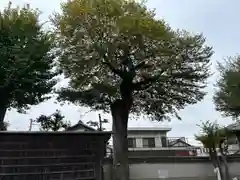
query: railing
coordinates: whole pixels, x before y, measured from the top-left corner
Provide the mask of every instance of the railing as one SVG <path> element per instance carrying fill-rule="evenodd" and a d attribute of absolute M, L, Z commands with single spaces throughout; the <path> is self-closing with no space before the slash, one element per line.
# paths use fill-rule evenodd
<path fill-rule="evenodd" d="M 239 149 L 240 151 L 239 146 L 238 144 L 234 145 L 229 145 L 228 148 L 228 154 L 231 155 L 236 154 L 240 154 Z M 209 156 L 209 153 L 208 148 L 200 147 L 197 149 L 197 155 L 200 156 Z M 218 152 L 218 147 L 217 150 Z M 220 152 L 219 153 L 220 155 Z"/>
<path fill-rule="evenodd" d="M 165 147 L 163 143 L 164 139 L 162 137 L 161 141 L 162 145 L 161 146 L 151 147 L 133 147 L 127 149 L 131 152 L 140 151 L 138 152 L 149 151 L 189 151 L 189 156 L 209 156 L 208 149 L 200 146 L 189 146 L 188 139 L 184 137 L 166 137 L 165 140 Z M 229 145 L 228 147 L 228 151 L 229 155 L 236 154 L 240 154 L 240 150 L 239 145 L 235 144 L 233 145 Z M 104 157 L 112 157 L 112 146 L 108 146 L 106 152 L 106 156 Z"/>

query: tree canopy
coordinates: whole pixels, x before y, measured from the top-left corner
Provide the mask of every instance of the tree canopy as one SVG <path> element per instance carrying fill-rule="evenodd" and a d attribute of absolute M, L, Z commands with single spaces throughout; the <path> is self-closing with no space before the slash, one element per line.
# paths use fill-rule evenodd
<path fill-rule="evenodd" d="M 57 111 L 48 116 L 46 115 L 41 115 L 33 121 L 40 124 L 40 129 L 43 131 L 58 131 L 62 129 L 68 129 L 66 128 L 70 127 L 70 123 L 64 120 L 65 117 L 63 116 L 59 110 L 55 110 Z"/>
<path fill-rule="evenodd" d="M 218 80 L 217 85 L 217 89 L 214 96 L 214 100 L 216 107 L 217 110 L 221 112 L 224 116 L 228 116 L 233 118 L 236 119 L 239 117 L 240 113 L 240 56 L 235 56 L 237 57 L 231 57 L 226 60 L 225 63 L 219 63 L 218 70 L 219 68 L 220 77 Z"/>
<path fill-rule="evenodd" d="M 36 105 L 50 97 L 45 94 L 49 94 L 56 82 L 53 78 L 55 75 L 53 68 L 54 57 L 52 55 L 51 51 L 53 43 L 53 36 L 49 33 L 43 30 L 42 25 L 39 21 L 39 11 L 32 9 L 27 5 L 22 8 L 18 7 L 13 9 L 10 2 L 9 6 L 0 12 L 0 90 L 1 99 L 0 104 L 0 120 L 2 124 L 7 108 L 15 108 L 21 112 L 29 107 L 29 105 Z"/>
<path fill-rule="evenodd" d="M 63 70 L 64 76 L 70 80 L 69 87 L 59 91 L 59 100 L 65 100 L 80 104 L 82 106 L 87 106 L 95 110 L 111 111 L 112 116 L 113 144 L 113 153 L 114 175 L 116 179 L 127 180 L 129 175 L 128 162 L 127 130 L 129 113 L 142 114 L 147 115 L 156 120 L 160 120 L 169 119 L 172 114 L 179 118 L 178 111 L 189 104 L 193 104 L 203 99 L 204 95 L 203 89 L 206 84 L 206 80 L 209 76 L 209 63 L 212 53 L 212 48 L 205 44 L 205 38 L 200 34 L 195 35 L 185 31 L 175 30 L 171 29 L 167 23 L 162 20 L 156 19 L 154 11 L 147 9 L 145 4 L 137 1 L 115 0 L 72 0 L 62 3 L 61 8 L 62 12 L 56 14 L 52 19 L 57 35 L 56 43 L 58 51 L 58 57 L 59 67 Z"/>
<path fill-rule="evenodd" d="M 186 105 L 195 103 L 202 99 L 205 94 L 202 90 L 206 84 L 206 80 L 209 76 L 209 62 L 213 52 L 211 47 L 205 45 L 205 39 L 201 34 L 195 35 L 183 30 L 172 30 L 167 23 L 162 20 L 156 19 L 154 11 L 148 10 L 144 3 L 140 3 L 135 1 L 115 0 L 73 0 L 62 4 L 61 8 L 62 12 L 55 15 L 52 20 L 58 33 L 59 65 L 63 70 L 66 77 L 70 79 L 70 87 L 62 90 L 60 94 L 60 99 L 76 102 L 83 106 L 89 106 L 96 110 L 102 110 L 109 111 L 110 105 L 117 99 L 133 97 L 133 105 L 130 112 L 137 113 L 143 113 L 155 117 L 156 121 L 168 118 L 170 113 L 178 117 L 177 113 L 179 109 L 183 109 Z"/>
<path fill-rule="evenodd" d="M 205 147 L 210 149 L 215 150 L 219 147 L 223 140 L 227 137 L 229 133 L 226 129 L 222 127 L 218 124 L 216 122 L 206 121 L 200 125 L 201 130 L 200 134 L 195 136 L 196 138 L 196 140 L 200 141 Z"/>
<path fill-rule="evenodd" d="M 10 126 L 10 123 L 5 121 L 4 123 L 3 121 L 3 126 L 1 130 L 0 131 L 7 131 L 9 126 Z"/>

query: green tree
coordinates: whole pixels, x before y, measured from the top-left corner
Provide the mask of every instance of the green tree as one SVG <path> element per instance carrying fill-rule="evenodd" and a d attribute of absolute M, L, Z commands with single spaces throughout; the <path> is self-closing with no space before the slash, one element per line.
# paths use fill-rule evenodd
<path fill-rule="evenodd" d="M 221 112 L 224 116 L 228 117 L 232 117 L 235 120 L 239 120 L 240 112 L 240 56 L 235 56 L 237 57 L 230 57 L 224 62 L 226 63 L 220 63 L 218 64 L 218 68 L 220 75 L 220 76 L 217 82 L 217 89 L 214 95 L 214 101 L 216 108 L 217 111 Z M 239 142 L 240 142 L 240 134 L 238 131 L 236 134 Z"/>
<path fill-rule="evenodd" d="M 48 116 L 44 115 L 40 115 L 37 119 L 32 121 L 40 124 L 40 130 L 45 131 L 58 131 L 62 129 L 68 129 L 66 128 L 70 127 L 70 122 L 64 121 L 64 117 L 59 110 L 55 110 L 57 111 Z"/>
<path fill-rule="evenodd" d="M 201 142 L 204 146 L 204 147 L 208 149 L 209 155 L 214 167 L 219 169 L 220 175 L 222 180 L 230 180 L 230 178 L 227 161 L 227 144 L 226 139 L 228 136 L 230 132 L 229 132 L 224 128 L 220 127 L 220 125 L 215 122 L 205 121 L 207 122 L 203 122 L 200 126 L 201 130 L 201 132 L 199 135 L 195 135 L 196 139 L 197 140 Z M 222 165 L 221 167 L 222 161 L 225 168 L 225 171 L 222 170 Z M 221 154 L 221 160 L 220 158 L 219 154 L 220 156 Z"/>
<path fill-rule="evenodd" d="M 98 131 L 103 131 L 107 129 L 103 127 L 103 124 L 109 123 L 108 119 L 103 119 L 103 121 L 100 114 L 98 115 L 99 117 L 99 121 L 93 121 L 91 120 L 87 122 L 87 124 L 93 127 L 97 128 Z"/>
<path fill-rule="evenodd" d="M 193 104 L 201 100 L 205 94 L 202 90 L 206 84 L 206 80 L 209 76 L 209 63 L 212 53 L 212 48 L 205 45 L 205 38 L 201 35 L 194 35 L 187 32 L 179 30 L 175 31 L 168 26 L 163 20 L 156 20 L 154 11 L 148 10 L 144 3 L 139 3 L 135 1 L 115 0 L 73 0 L 62 4 L 61 8 L 62 12 L 55 15 L 52 19 L 55 26 L 58 37 L 57 45 L 60 51 L 59 56 L 59 65 L 66 77 L 70 79 L 69 89 L 61 89 L 59 99 L 66 100 L 78 103 L 82 106 L 88 106 L 95 110 L 103 110 L 107 112 L 111 112 L 113 120 L 113 140 L 114 162 L 116 170 L 115 175 L 123 180 L 128 179 L 127 134 L 127 130 L 129 113 L 144 114 L 155 120 L 159 120 L 170 119 L 171 114 L 179 118 L 178 111 L 189 104 Z"/>
<path fill-rule="evenodd" d="M 39 12 L 32 9 L 27 5 L 22 8 L 12 8 L 10 2 L 8 6 L 0 14 L 0 86 L 0 93 L 1 97 L 0 106 L 0 129 L 4 129 L 4 119 L 7 109 L 12 108 L 16 108 L 20 113 L 29 108 L 29 105 L 35 105 L 49 98 L 46 94 L 50 93 L 52 88 L 56 83 L 56 81 L 52 79 L 56 74 L 52 71 L 53 63 L 53 57 L 50 51 L 53 44 L 53 39 L 51 35 L 43 30 L 42 27 L 38 20 Z"/>
<path fill-rule="evenodd" d="M 217 110 L 221 112 L 225 116 L 232 117 L 233 119 L 237 119 L 240 115 L 240 56 L 236 56 L 238 57 L 231 57 L 226 60 L 225 63 L 220 63 L 218 64 L 218 68 L 220 75 L 220 76 L 217 82 L 217 89 L 214 96 L 214 100 L 216 107 Z"/>

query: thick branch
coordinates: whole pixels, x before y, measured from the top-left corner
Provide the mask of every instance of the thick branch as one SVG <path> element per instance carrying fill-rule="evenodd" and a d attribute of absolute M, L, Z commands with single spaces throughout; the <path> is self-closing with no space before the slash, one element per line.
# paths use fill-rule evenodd
<path fill-rule="evenodd" d="M 103 64 L 107 65 L 110 70 L 115 74 L 121 77 L 122 79 L 123 75 L 123 72 L 119 69 L 115 68 L 111 63 L 107 61 L 103 61 Z"/>
<path fill-rule="evenodd" d="M 133 89 L 136 90 L 143 90 L 151 86 L 152 83 L 150 83 L 155 81 L 153 79 L 155 78 L 151 79 L 153 78 L 149 78 L 144 80 L 133 84 Z"/>
<path fill-rule="evenodd" d="M 151 77 L 145 78 L 143 78 L 145 79 L 141 81 L 133 84 L 133 89 L 136 90 L 142 90 L 147 88 L 151 86 L 151 84 L 157 81 L 167 69 L 168 68 L 170 64 L 166 64 L 158 74 Z M 144 61 L 144 65 L 143 63 L 140 67 L 146 65 Z M 141 64 L 140 62 L 139 66 Z"/>
<path fill-rule="evenodd" d="M 143 68 L 148 68 L 152 66 L 153 65 L 148 64 L 144 61 L 141 62 L 134 67 L 136 70 Z"/>
<path fill-rule="evenodd" d="M 147 88 L 151 86 L 151 84 L 156 82 L 159 78 L 164 77 L 166 78 L 164 79 L 169 79 L 169 78 L 163 75 L 164 71 L 163 69 L 160 73 L 154 76 L 148 77 L 141 81 L 133 84 L 133 89 L 136 90 L 142 90 Z M 170 77 L 172 78 L 170 79 L 176 79 L 180 78 L 189 79 L 198 79 L 205 78 L 206 75 L 207 77 L 207 74 L 200 75 L 196 74 L 192 74 L 189 72 L 177 72 L 175 73 L 171 73 Z M 206 86 L 205 85 L 201 86 L 202 85 L 196 85 L 196 86 L 193 84 L 184 84 L 186 85 L 194 87 L 202 88 Z M 201 77 L 202 76 L 204 77 Z"/>
<path fill-rule="evenodd" d="M 133 84 L 133 89 L 136 90 L 142 90 L 147 88 L 151 86 L 152 83 L 156 82 L 163 73 L 164 71 L 162 70 L 159 74 L 148 78 L 146 78 L 143 80 L 139 82 Z"/>

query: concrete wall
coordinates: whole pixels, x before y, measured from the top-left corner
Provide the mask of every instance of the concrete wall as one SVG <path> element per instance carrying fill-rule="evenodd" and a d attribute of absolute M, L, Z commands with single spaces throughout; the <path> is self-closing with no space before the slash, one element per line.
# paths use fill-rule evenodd
<path fill-rule="evenodd" d="M 130 169 L 130 180 L 155 180 L 160 179 L 159 176 L 159 171 L 160 169 L 160 174 L 165 175 L 167 180 L 214 180 L 216 179 L 211 162 L 178 162 L 180 163 L 173 162 L 169 162 L 165 163 L 163 162 L 161 163 L 132 163 L 129 165 Z M 229 162 L 229 167 L 231 176 L 234 177 L 240 177 L 240 162 Z M 105 180 L 111 180 L 111 165 L 107 164 L 104 168 Z"/>

